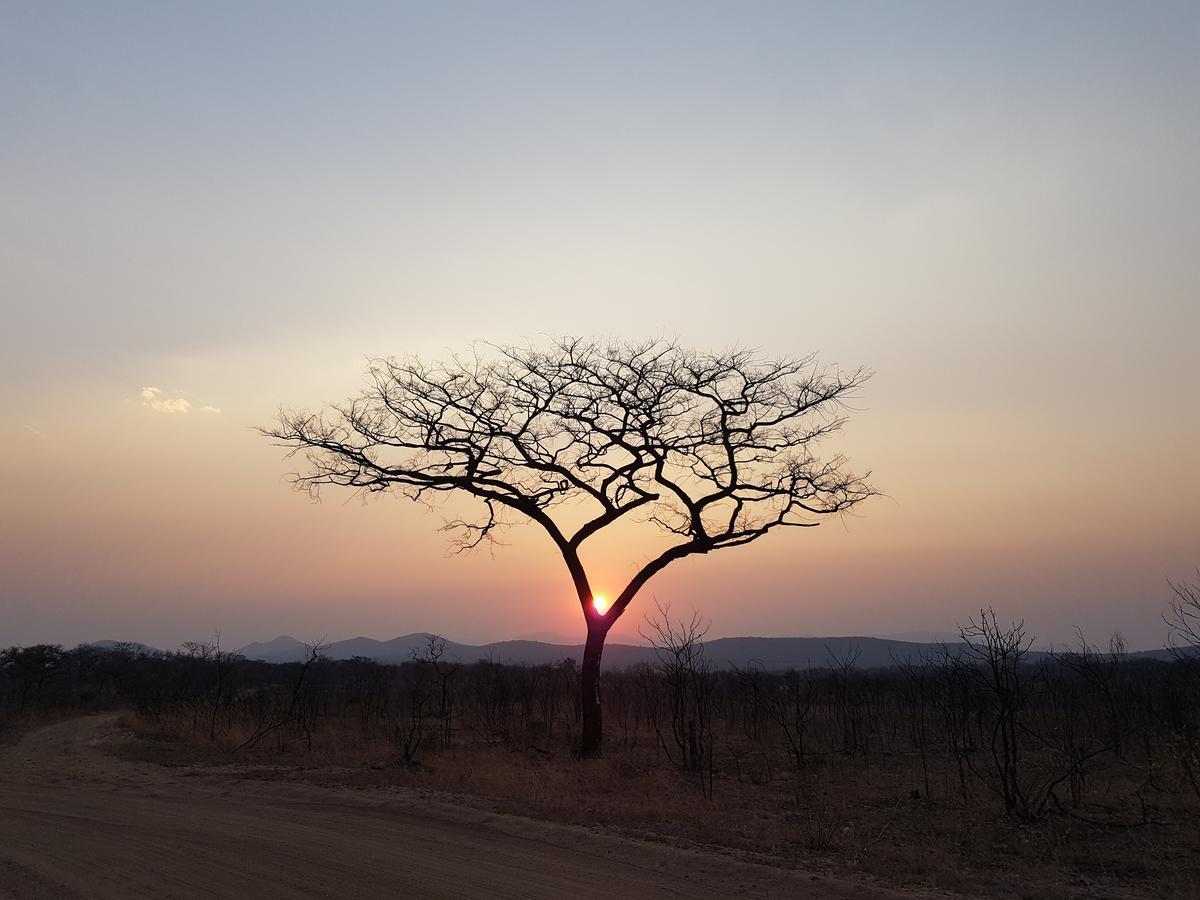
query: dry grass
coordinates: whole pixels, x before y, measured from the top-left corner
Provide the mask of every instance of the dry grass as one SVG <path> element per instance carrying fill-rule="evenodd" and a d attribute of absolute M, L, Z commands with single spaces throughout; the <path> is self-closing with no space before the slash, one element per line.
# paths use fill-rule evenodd
<path fill-rule="evenodd" d="M 868 878 L 893 886 L 935 889 L 954 895 L 1013 898 L 1200 897 L 1200 847 L 1196 803 L 1186 794 L 1166 790 L 1149 797 L 1153 824 L 1134 827 L 1090 824 L 1061 814 L 1030 824 L 1008 820 L 989 798 L 950 799 L 952 784 L 934 783 L 932 800 L 922 797 L 919 759 L 892 755 L 869 762 L 827 754 L 799 773 L 756 760 L 747 748 L 729 748 L 741 761 L 715 773 L 711 799 L 702 792 L 698 776 L 673 770 L 646 735 L 638 746 L 610 746 L 604 759 L 585 763 L 571 756 L 568 739 L 510 743 L 464 742 L 424 751 L 417 766 L 403 766 L 387 739 L 366 740 L 355 722 L 324 721 L 307 740 L 292 732 L 235 753 L 246 734 L 233 727 L 215 743 L 193 730 L 189 720 L 128 721 L 141 739 L 123 752 L 163 765 L 207 766 L 233 777 L 294 780 L 355 788 L 396 786 L 439 794 L 521 815 L 605 829 L 641 838 L 737 853 L 769 864 Z M 1131 784 L 1114 775 L 1093 815 L 1133 822 L 1140 813 Z"/>

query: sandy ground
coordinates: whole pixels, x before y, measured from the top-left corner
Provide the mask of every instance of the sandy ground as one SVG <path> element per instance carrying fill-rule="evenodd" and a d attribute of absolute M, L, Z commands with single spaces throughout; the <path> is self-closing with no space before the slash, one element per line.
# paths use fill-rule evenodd
<path fill-rule="evenodd" d="M 17 745 L 0 751 L 0 898 L 235 897 L 239 898 L 328 897 L 498 898 L 703 897 L 897 898 L 908 895 L 740 862 L 717 853 L 687 851 L 430 800 L 396 790 L 365 791 L 247 780 L 119 760 L 105 749 L 127 739 L 111 715 L 73 719 L 32 731 Z"/>

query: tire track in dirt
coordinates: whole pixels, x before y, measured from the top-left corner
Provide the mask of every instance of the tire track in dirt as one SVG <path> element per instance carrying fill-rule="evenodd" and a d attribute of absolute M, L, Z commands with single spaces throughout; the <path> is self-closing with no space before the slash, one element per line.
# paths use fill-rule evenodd
<path fill-rule="evenodd" d="M 657 898 L 792 897 L 878 900 L 914 896 L 746 863 L 715 854 L 682 850 L 428 800 L 392 791 L 365 791 L 235 779 L 212 775 L 182 776 L 179 770 L 118 760 L 105 747 L 126 739 L 112 714 L 67 720 L 36 730 L 0 754 L 0 898 L 188 898 L 409 897 L 434 898 Z"/>

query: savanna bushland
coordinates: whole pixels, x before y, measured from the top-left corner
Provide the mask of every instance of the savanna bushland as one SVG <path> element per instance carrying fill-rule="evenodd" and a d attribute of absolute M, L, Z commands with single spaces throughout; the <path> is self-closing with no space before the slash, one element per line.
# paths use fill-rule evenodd
<path fill-rule="evenodd" d="M 286 779 L 355 787 L 390 786 L 673 843 L 726 848 L 775 865 L 820 870 L 971 896 L 1190 896 L 1196 893 L 1200 839 L 1200 659 L 1193 646 L 1198 584 L 1177 584 L 1166 617 L 1171 625 L 1173 653 L 1130 654 L 1118 635 L 1097 648 L 1081 634 L 1076 645 L 1055 653 L 1033 650 L 1033 635 L 988 608 L 965 618 L 958 640 L 885 668 L 860 668 L 854 652 L 834 653 L 820 666 L 771 672 L 753 661 L 721 670 L 705 662 L 703 619 L 659 608 L 642 629 L 655 646 L 657 662 L 608 672 L 602 685 L 609 729 L 603 758 L 580 762 L 580 667 L 576 659 L 535 666 L 450 658 L 436 635 L 402 665 L 384 665 L 365 658 L 330 660 L 315 643 L 301 662 L 274 664 L 245 659 L 205 639 L 168 654 L 131 645 L 9 648 L 0 658 L 0 717 L 10 733 L 32 718 L 120 708 L 138 740 L 118 751 L 168 766 L 201 767 L 237 778 Z"/>

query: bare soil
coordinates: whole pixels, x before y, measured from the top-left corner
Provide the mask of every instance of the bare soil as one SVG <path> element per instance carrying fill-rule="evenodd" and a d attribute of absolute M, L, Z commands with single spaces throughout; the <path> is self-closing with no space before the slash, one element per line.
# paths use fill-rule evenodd
<path fill-rule="evenodd" d="M 633 840 L 596 829 L 545 822 L 430 798 L 406 787 L 334 787 L 249 777 L 233 768 L 191 765 L 163 766 L 116 755 L 132 739 L 113 714 L 72 719 L 36 728 L 0 754 L 0 898 L 335 897 L 512 898 L 701 897 L 908 898 L 931 895 L 895 891 L 860 881 L 756 865 L 729 855 Z"/>
<path fill-rule="evenodd" d="M 689 851 L 705 859 L 727 858 L 822 876 L 829 885 L 853 885 L 861 897 L 880 887 L 909 894 L 1016 900 L 1123 900 L 1200 898 L 1200 855 L 1194 797 L 1160 767 L 1145 797 L 1150 821 L 1142 823 L 1136 792 L 1142 780 L 1125 765 L 1091 772 L 1093 798 L 1078 814 L 1054 813 L 1032 823 L 1005 816 L 1003 808 L 980 787 L 964 800 L 950 770 L 934 772 L 927 792 L 918 754 L 876 754 L 869 760 L 837 753 L 811 753 L 803 772 L 789 771 L 787 759 L 770 766 L 732 733 L 721 736 L 727 759 L 741 760 L 719 772 L 706 793 L 695 773 L 681 773 L 664 760 L 646 735 L 632 742 L 614 739 L 603 759 L 582 763 L 571 756 L 569 735 L 492 742 L 463 734 L 451 745 L 428 746 L 417 765 L 403 765 L 392 741 L 364 737 L 358 720 L 326 716 L 306 735 L 282 730 L 254 746 L 237 750 L 251 733 L 244 722 L 227 723 L 216 741 L 187 715 L 123 720 L 140 739 L 113 749 L 126 760 L 220 777 L 375 793 L 574 826 L 587 834 L 629 838 Z"/>

